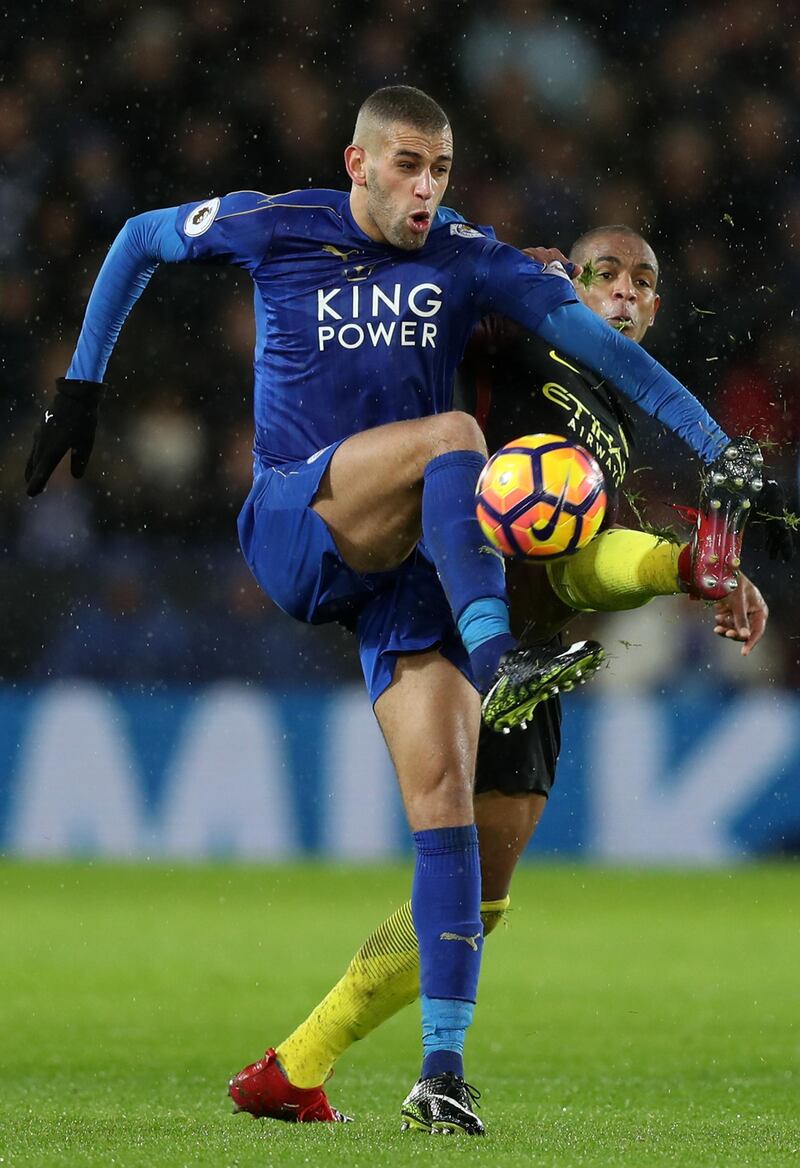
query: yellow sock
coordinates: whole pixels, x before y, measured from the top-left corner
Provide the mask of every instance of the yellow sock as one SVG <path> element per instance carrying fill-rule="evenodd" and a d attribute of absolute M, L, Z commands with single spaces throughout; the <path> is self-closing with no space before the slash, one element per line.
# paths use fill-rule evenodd
<path fill-rule="evenodd" d="M 356 1041 L 364 1037 L 403 1007 L 413 1002 L 419 994 L 419 950 L 412 918 L 410 902 L 406 902 L 379 925 L 354 956 L 342 978 L 289 1037 L 276 1048 L 276 1054 L 291 1083 L 298 1087 L 316 1087 L 327 1079 L 336 1060 Z M 502 920 L 510 902 L 510 897 L 501 900 L 481 902 L 481 915 L 484 925 L 484 935 L 488 935 Z"/>
<path fill-rule="evenodd" d="M 573 555 L 547 564 L 547 573 L 553 590 L 564 603 L 579 611 L 615 611 L 640 607 L 656 596 L 679 593 L 678 561 L 682 548 L 645 532 L 614 528 L 601 533 L 584 548 Z"/>

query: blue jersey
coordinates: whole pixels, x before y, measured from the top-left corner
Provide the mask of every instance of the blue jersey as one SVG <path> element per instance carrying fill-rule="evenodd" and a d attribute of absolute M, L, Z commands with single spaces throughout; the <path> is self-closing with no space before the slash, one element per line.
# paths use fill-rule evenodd
<path fill-rule="evenodd" d="M 218 203 L 179 208 L 176 229 L 186 237 L 188 259 L 229 261 L 247 269 L 254 279 L 256 324 L 255 383 L 256 454 L 264 461 L 302 459 L 342 437 L 392 421 L 412 419 L 450 410 L 455 371 L 475 323 L 492 308 L 505 313 L 512 309 L 533 330 L 554 307 L 576 298 L 568 280 L 547 274 L 518 251 L 448 215 L 437 216 L 424 247 L 412 253 L 370 240 L 354 222 L 346 193 L 322 190 L 305 190 L 272 197 L 247 192 L 228 195 Z M 198 233 L 193 220 L 205 214 Z"/>
<path fill-rule="evenodd" d="M 346 192 L 310 189 L 274 196 L 247 191 L 134 217 L 117 238 L 95 286 L 68 376 L 100 381 L 122 323 L 159 261 L 231 263 L 248 270 L 255 284 L 255 452 L 262 465 L 305 458 L 343 437 L 387 422 L 418 418 L 451 409 L 454 374 L 474 325 L 490 311 L 506 315 L 606 376 L 631 398 L 676 430 L 705 458 L 713 456 L 726 438 L 690 393 L 638 347 L 624 339 L 579 304 L 569 279 L 544 269 L 515 248 L 497 241 L 491 229 L 472 227 L 454 213 L 440 208 L 424 246 L 413 252 L 370 240 L 354 221 Z"/>

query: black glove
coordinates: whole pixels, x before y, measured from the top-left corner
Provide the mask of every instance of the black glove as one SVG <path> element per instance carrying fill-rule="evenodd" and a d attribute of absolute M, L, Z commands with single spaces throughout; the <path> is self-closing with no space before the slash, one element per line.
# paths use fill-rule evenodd
<path fill-rule="evenodd" d="M 88 381 L 58 378 L 56 382 L 57 391 L 53 400 L 43 412 L 34 432 L 33 446 L 25 468 L 25 478 L 28 496 L 35 496 L 44 489 L 53 471 L 67 452 L 72 449 L 71 472 L 74 478 L 83 477 L 92 449 L 96 430 L 98 405 L 106 388 L 105 384 Z"/>
<path fill-rule="evenodd" d="M 786 563 L 790 562 L 795 554 L 798 537 L 793 524 L 788 520 L 787 501 L 784 490 L 780 483 L 772 479 L 764 480 L 753 517 L 753 523 L 761 526 L 764 546 L 771 560 L 781 560 Z"/>

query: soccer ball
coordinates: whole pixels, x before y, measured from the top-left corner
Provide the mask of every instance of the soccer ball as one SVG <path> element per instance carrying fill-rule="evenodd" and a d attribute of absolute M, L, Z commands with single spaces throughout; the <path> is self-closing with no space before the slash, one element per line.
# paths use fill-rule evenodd
<path fill-rule="evenodd" d="M 551 434 L 536 434 L 523 437 L 504 446 L 489 459 L 480 476 L 476 490 L 476 512 L 482 531 L 491 545 L 508 556 L 547 560 L 571 554 L 586 546 L 599 530 L 606 512 L 607 494 L 603 472 L 594 458 L 582 447 L 563 437 Z"/>

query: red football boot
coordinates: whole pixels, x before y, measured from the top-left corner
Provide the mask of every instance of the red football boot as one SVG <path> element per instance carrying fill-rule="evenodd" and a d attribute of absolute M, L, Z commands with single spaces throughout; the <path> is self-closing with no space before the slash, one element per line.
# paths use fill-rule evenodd
<path fill-rule="evenodd" d="M 268 1049 L 263 1058 L 246 1067 L 230 1080 L 228 1092 L 238 1111 L 245 1111 L 257 1118 L 270 1118 L 290 1122 L 351 1122 L 352 1120 L 331 1106 L 322 1087 L 303 1089 L 292 1085 L 278 1062 L 275 1049 Z"/>
<path fill-rule="evenodd" d="M 721 455 L 703 474 L 698 508 L 675 507 L 687 518 L 695 522 L 695 530 L 689 545 L 682 553 L 679 562 L 679 574 L 685 590 L 695 597 L 714 601 L 724 599 L 737 587 L 744 527 L 763 487 L 762 470 L 763 458 L 755 440 L 745 436 L 734 439 Z"/>

